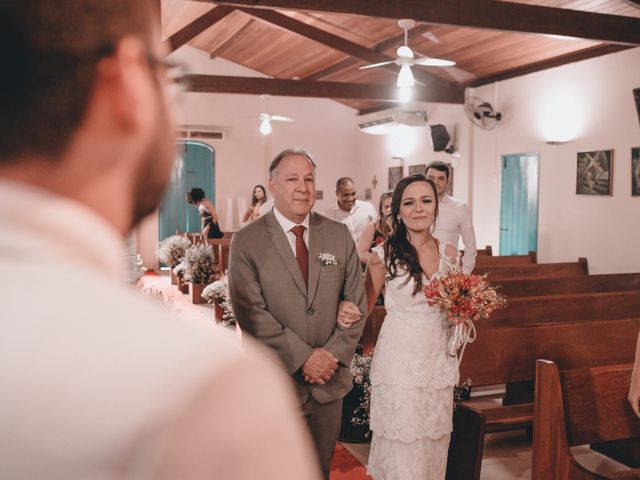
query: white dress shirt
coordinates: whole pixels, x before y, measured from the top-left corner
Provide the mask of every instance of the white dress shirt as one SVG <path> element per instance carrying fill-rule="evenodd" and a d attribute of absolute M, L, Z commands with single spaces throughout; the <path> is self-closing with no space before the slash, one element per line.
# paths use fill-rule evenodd
<path fill-rule="evenodd" d="M 299 478 L 284 459 L 296 460 L 298 456 L 280 449 L 298 449 L 296 443 L 302 442 L 301 456 L 306 457 L 304 430 L 294 417 L 295 403 L 283 373 L 254 348 L 242 346 L 233 332 L 172 314 L 125 283 L 126 269 L 122 237 L 101 217 L 84 205 L 36 188 L 0 179 L 0 290 L 2 294 L 0 322 L 0 467 L 2 478 L 63 480 L 131 478 L 144 480 L 167 474 L 166 478 L 263 478 L 266 470 L 270 479 Z M 247 376 L 265 366 L 268 379 L 259 386 L 265 371 L 250 381 Z M 247 448 L 255 431 L 264 432 L 260 441 Z M 272 427 L 255 425 L 263 417 L 274 419 Z M 299 467 L 311 478 L 308 462 Z M 248 463 L 236 461 L 252 451 Z M 244 404 L 255 396 L 254 406 Z M 243 441 L 228 441 L 236 435 Z M 289 433 L 279 433 L 285 425 Z"/>
<path fill-rule="evenodd" d="M 308 251 L 309 245 L 309 220 L 310 216 L 308 213 L 302 223 L 295 223 L 287 218 L 275 207 L 273 209 L 275 217 L 286 235 L 287 239 L 294 254 L 295 257 L 296 253 L 296 235 L 290 230 L 299 225 L 301 225 L 305 227 L 303 238 Z"/>
<path fill-rule="evenodd" d="M 375 208 L 371 203 L 364 201 L 356 200 L 354 207 L 349 212 L 343 211 L 337 203 L 325 211 L 325 216 L 333 220 L 343 223 L 347 226 L 351 233 L 355 243 L 357 244 L 360 237 L 368 224 L 373 223 L 377 220 L 378 214 Z"/>
<path fill-rule="evenodd" d="M 451 243 L 458 248 L 460 236 L 464 245 L 464 254 L 462 258 L 462 269 L 464 273 L 469 274 L 471 273 L 475 265 L 477 251 L 474 231 L 467 205 L 461 200 L 445 195 L 443 199 L 439 199 L 439 212 L 435 224 L 433 236 L 442 242 L 447 243 Z"/>

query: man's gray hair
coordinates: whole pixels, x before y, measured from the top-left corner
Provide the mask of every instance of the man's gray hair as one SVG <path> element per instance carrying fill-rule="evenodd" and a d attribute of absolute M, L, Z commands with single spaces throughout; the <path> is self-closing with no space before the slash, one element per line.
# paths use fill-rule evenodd
<path fill-rule="evenodd" d="M 310 152 L 305 149 L 301 147 L 295 147 L 293 148 L 285 149 L 276 156 L 272 161 L 269 168 L 269 174 L 270 178 L 274 178 L 276 169 L 284 157 L 291 155 L 301 155 L 307 158 L 315 170 L 316 164 Z"/>

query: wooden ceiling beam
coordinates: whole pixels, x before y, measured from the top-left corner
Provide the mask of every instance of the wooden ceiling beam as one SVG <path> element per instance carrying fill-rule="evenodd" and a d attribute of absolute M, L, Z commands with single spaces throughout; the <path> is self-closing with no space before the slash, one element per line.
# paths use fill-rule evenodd
<path fill-rule="evenodd" d="M 363 46 L 275 11 L 260 9 L 239 8 L 239 10 L 288 31 L 293 32 L 368 63 L 377 63 L 389 61 L 393 61 L 394 59 Z M 456 98 L 464 95 L 462 88 L 458 85 L 425 71 L 413 69 L 414 79 L 418 82 L 444 96 L 451 96 Z M 399 68 L 393 63 L 380 68 L 386 68 L 397 74 Z"/>
<path fill-rule="evenodd" d="M 504 80 L 540 71 L 574 62 L 608 54 L 628 49 L 633 47 L 625 45 L 600 45 L 570 53 L 546 60 L 530 64 L 483 78 L 478 79 L 468 84 L 469 87 L 477 87 Z"/>
<path fill-rule="evenodd" d="M 420 22 L 514 32 L 569 36 L 610 43 L 630 45 L 640 45 L 640 18 L 603 14 L 495 0 L 431 0 L 427 1 L 415 0 L 344 0 L 328 2 L 324 0 L 214 0 L 219 4 L 223 4 L 271 9 L 275 8 L 361 15 L 391 19 L 410 18 Z"/>
<path fill-rule="evenodd" d="M 194 38 L 201 33 L 226 17 L 234 11 L 234 8 L 222 5 L 216 7 L 202 15 L 166 39 L 164 43 L 166 48 L 169 53 L 174 51 Z"/>
<path fill-rule="evenodd" d="M 325 77 L 353 66 L 358 62 L 358 58 L 348 57 L 324 69 L 307 76 L 303 79 L 314 80 L 318 80 Z M 381 53 L 395 45 L 403 43 L 404 39 L 404 33 L 402 33 L 384 40 L 375 45 L 372 50 Z M 431 26 L 421 24 L 414 27 L 409 33 L 409 40 L 418 36 L 430 30 Z M 397 69 L 393 72 L 397 74 Z"/>
<path fill-rule="evenodd" d="M 276 96 L 307 97 L 338 99 L 346 99 L 392 101 L 397 100 L 398 89 L 393 85 L 352 83 L 340 82 L 318 82 L 303 80 L 289 80 L 281 79 L 192 74 L 186 77 L 188 87 L 186 91 L 208 93 L 244 94 L 256 95 L 261 94 L 268 94 Z M 415 85 L 412 90 L 412 101 L 452 103 L 462 103 L 464 99 L 464 91 L 450 93 L 438 92 L 433 89 Z"/>
<path fill-rule="evenodd" d="M 625 0 L 626 2 L 627 3 L 631 5 L 637 7 L 635 8 L 640 8 L 640 0 Z"/>
<path fill-rule="evenodd" d="M 220 43 L 212 50 L 209 53 L 211 59 L 215 58 L 221 54 L 227 49 L 233 46 L 233 45 L 247 29 L 251 27 L 256 20 L 252 17 L 246 17 L 242 26 L 238 28 L 229 34 L 226 38 L 220 39 Z"/>

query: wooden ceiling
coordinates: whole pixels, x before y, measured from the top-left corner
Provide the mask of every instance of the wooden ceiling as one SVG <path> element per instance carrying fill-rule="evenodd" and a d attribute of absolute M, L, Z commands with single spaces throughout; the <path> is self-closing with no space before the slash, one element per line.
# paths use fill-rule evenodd
<path fill-rule="evenodd" d="M 255 0 L 217 1 L 161 0 L 162 32 L 171 51 L 186 43 L 209 53 L 211 58 L 220 57 L 268 75 L 270 79 L 193 75 L 192 91 L 308 96 L 332 98 L 361 111 L 373 109 L 396 98 L 395 82 L 399 68 L 396 64 L 359 71 L 359 66 L 395 58 L 395 51 L 403 42 L 403 34 L 397 23 L 398 18 L 414 18 L 418 23 L 409 33 L 409 45 L 416 55 L 449 59 L 457 62 L 455 67 L 411 67 L 417 82 L 414 98 L 426 101 L 462 103 L 465 87 L 476 86 L 640 45 L 640 0 L 520 0 L 516 3 L 493 0 L 425 0 Z"/>

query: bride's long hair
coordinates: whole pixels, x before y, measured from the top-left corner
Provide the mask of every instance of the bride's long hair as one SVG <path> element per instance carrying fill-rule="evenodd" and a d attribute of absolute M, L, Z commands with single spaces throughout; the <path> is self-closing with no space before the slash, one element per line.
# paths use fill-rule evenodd
<path fill-rule="evenodd" d="M 393 193 L 391 205 L 392 233 L 384 245 L 385 261 L 388 271 L 387 280 L 408 274 L 402 285 L 406 285 L 411 278 L 415 279 L 413 295 L 422 290 L 423 285 L 422 278 L 423 270 L 419 262 L 417 252 L 413 245 L 409 242 L 407 228 L 400 218 L 399 213 L 402 197 L 405 190 L 409 185 L 415 182 L 427 182 L 433 190 L 436 205 L 434 220 L 438 216 L 438 199 L 437 190 L 434 182 L 421 174 L 413 174 L 400 180 Z M 401 272 L 397 273 L 400 268 Z"/>

